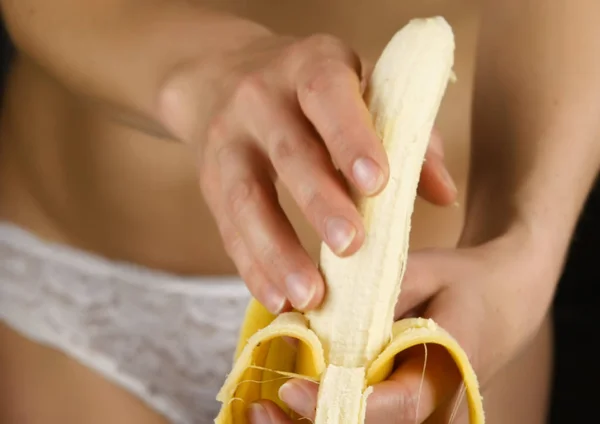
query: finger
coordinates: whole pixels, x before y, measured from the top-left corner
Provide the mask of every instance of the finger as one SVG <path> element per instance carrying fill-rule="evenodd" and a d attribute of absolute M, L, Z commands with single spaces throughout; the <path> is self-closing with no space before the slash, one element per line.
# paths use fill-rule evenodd
<path fill-rule="evenodd" d="M 296 84 L 296 90 L 300 107 L 321 136 L 334 162 L 358 191 L 365 195 L 373 195 L 382 190 L 388 180 L 389 168 L 386 154 L 381 141 L 374 131 L 371 116 L 362 97 L 360 75 L 361 75 L 360 62 L 352 52 L 334 41 L 325 41 L 331 45 L 329 53 L 312 58 L 300 67 Z"/>
<path fill-rule="evenodd" d="M 322 145 L 317 139 L 317 135 L 295 104 L 288 104 L 282 99 L 263 103 L 260 108 L 245 111 L 241 116 L 245 116 L 252 136 L 260 140 L 272 163 L 278 176 L 286 187 L 308 220 L 332 250 L 339 255 L 353 254 L 360 246 L 364 238 L 364 232 L 361 217 Z"/>
<path fill-rule="evenodd" d="M 507 358 L 495 357 L 484 357 L 483 350 L 486 346 L 484 338 L 494 338 L 502 335 L 498 333 L 490 334 L 482 330 L 484 324 L 487 325 L 485 318 L 489 306 L 479 297 L 478 290 L 460 289 L 460 295 L 456 295 L 450 287 L 437 294 L 429 305 L 425 316 L 432 319 L 442 327 L 446 332 L 450 334 L 466 353 L 473 368 L 483 382 L 487 376 L 480 371 L 481 367 L 489 365 L 495 359 L 502 362 Z"/>
<path fill-rule="evenodd" d="M 392 424 L 409 424 L 422 423 L 435 409 L 453 395 L 460 381 L 460 374 L 449 353 L 442 346 L 432 345 L 425 345 L 412 348 L 403 354 L 399 366 L 389 379 L 375 386 L 373 392 L 368 399 L 367 405 L 366 424 L 373 424 L 385 422 Z"/>
<path fill-rule="evenodd" d="M 409 253 L 405 274 L 402 281 L 402 293 L 395 307 L 395 321 L 405 316 L 407 312 L 417 307 L 430 306 L 426 303 L 435 295 L 436 297 L 451 284 L 460 283 L 465 275 L 474 275 L 480 272 L 478 268 L 479 259 L 473 256 L 471 249 L 443 248 L 430 248 Z"/>
<path fill-rule="evenodd" d="M 432 133 L 431 140 L 426 154 L 424 163 L 421 172 L 418 189 L 418 194 L 424 199 L 436 205 L 445 206 L 452 204 L 456 201 L 457 191 L 456 186 L 445 164 L 442 141 L 440 134 L 435 129 Z"/>
<path fill-rule="evenodd" d="M 461 287 L 466 277 L 481 274 L 470 250 L 449 250 L 442 249 L 426 252 L 420 258 L 432 270 L 429 277 L 441 287 L 428 304 L 422 316 L 432 319 L 454 338 L 465 352 L 471 365 L 481 377 L 481 349 L 488 343 L 481 338 L 486 336 L 486 332 L 482 331 L 486 306 L 478 296 L 478 291 Z M 455 406 L 455 397 L 461 385 L 462 379 L 453 360 L 446 350 L 439 346 L 428 345 L 428 358 L 425 364 L 426 371 L 419 390 L 420 400 L 418 406 L 413 401 L 412 421 L 408 418 L 408 422 L 421 422 L 435 411 L 435 416 L 451 417 Z M 413 379 L 418 362 L 414 356 L 400 364 L 389 380 L 404 383 Z M 391 385 L 389 394 L 382 393 L 383 402 L 393 402 L 393 392 L 399 388 L 392 383 L 385 382 L 381 384 Z M 384 413 L 377 408 L 376 413 Z"/>
<path fill-rule="evenodd" d="M 485 376 L 482 371 L 482 354 L 485 347 L 490 345 L 491 340 L 486 340 L 486 333 L 482 328 L 482 324 L 485 320 L 485 314 L 481 299 L 469 298 L 468 290 L 461 290 L 461 296 L 454 295 L 450 288 L 439 293 L 432 302 L 424 316 L 431 318 L 449 333 L 464 351 L 480 382 L 485 381 Z M 446 352 L 444 369 L 456 371 L 456 376 L 446 378 L 447 385 L 438 390 L 445 395 L 438 401 L 432 403 L 432 409 L 426 409 L 431 415 L 427 422 L 438 423 L 444 423 L 453 422 L 459 407 L 464 399 L 466 389 L 463 379 L 451 357 Z M 502 361 L 502 358 L 495 357 L 490 360 Z M 496 332 L 491 338 L 499 337 Z"/>
<path fill-rule="evenodd" d="M 361 68 L 360 91 L 362 95 L 364 95 L 368 85 L 374 69 L 374 64 L 369 61 L 363 61 Z"/>
<path fill-rule="evenodd" d="M 250 424 L 292 424 L 293 422 L 277 405 L 269 401 L 261 401 L 252 404 L 249 406 L 247 416 Z"/>
<path fill-rule="evenodd" d="M 417 347 L 405 352 L 400 366 L 394 374 L 387 380 L 375 386 L 374 391 L 368 398 L 367 413 L 367 424 L 374 424 L 384 422 L 392 424 L 418 423 L 431 414 L 435 407 L 448 399 L 452 394 L 460 380 L 460 375 L 449 354 L 441 346 L 429 345 L 425 354 L 425 347 Z M 281 387 L 279 394 L 280 398 L 293 410 L 307 419 L 314 420 L 317 403 L 318 387 L 315 383 L 303 380 L 291 380 Z M 391 422 L 389 416 L 395 417 Z M 418 421 L 416 414 L 419 410 Z"/>
<path fill-rule="evenodd" d="M 236 234 L 235 236 L 224 235 L 224 240 L 231 239 L 228 243 L 230 247 L 227 249 L 238 270 L 240 276 L 245 283 L 252 295 L 268 310 L 275 316 L 289 308 L 289 304 L 285 295 L 277 286 L 275 283 L 271 282 L 266 274 L 261 268 L 259 263 L 255 261 L 249 252 L 240 236 Z M 236 233 L 235 227 L 231 226 L 226 231 L 232 231 Z"/>
<path fill-rule="evenodd" d="M 221 148 L 217 154 L 217 163 L 219 167 L 225 212 L 238 231 L 253 258 L 271 281 L 284 293 L 296 309 L 305 310 L 315 307 L 321 302 L 324 292 L 324 284 L 316 266 L 302 246 L 294 230 L 278 202 L 277 193 L 268 174 L 268 165 L 258 152 L 248 145 L 241 144 L 235 145 L 230 144 Z"/>
<path fill-rule="evenodd" d="M 316 412 L 318 391 L 318 384 L 309 381 L 298 379 L 291 379 L 280 387 L 279 394 L 280 399 L 294 411 L 303 417 L 308 419 L 314 421 Z"/>
<path fill-rule="evenodd" d="M 239 274 L 253 296 L 273 314 L 278 314 L 289 307 L 286 297 L 278 287 L 270 281 L 267 276 L 253 258 L 236 228 L 231 222 L 224 210 L 221 198 L 221 189 L 218 172 L 214 171 L 215 165 L 214 161 L 206 163 L 201 171 L 202 176 L 200 184 L 205 200 L 215 219 L 225 250 L 234 263 Z"/>
<path fill-rule="evenodd" d="M 402 292 L 396 304 L 394 319 L 398 320 L 402 318 L 406 318 L 411 312 L 417 311 L 422 312 L 431 298 L 446 286 L 448 280 L 443 272 L 438 272 L 439 267 L 443 265 L 445 252 L 439 249 L 428 249 L 409 253 L 406 269 L 402 281 Z"/>
<path fill-rule="evenodd" d="M 470 284 L 475 275 L 486 275 L 487 271 L 481 268 L 481 260 L 476 249 L 453 249 L 428 249 L 413 253 L 409 257 L 406 276 L 411 281 L 404 281 L 408 286 L 424 286 L 424 290 L 431 299 L 423 316 L 432 319 L 459 341 L 465 350 L 471 351 L 478 334 L 479 317 L 483 317 L 487 306 L 480 297 L 480 291 L 475 287 L 461 287 L 461 285 Z M 396 314 L 409 305 L 404 304 L 404 308 L 398 306 L 403 304 L 402 296 L 408 294 L 418 298 L 409 290 L 405 290 L 397 305 Z"/>

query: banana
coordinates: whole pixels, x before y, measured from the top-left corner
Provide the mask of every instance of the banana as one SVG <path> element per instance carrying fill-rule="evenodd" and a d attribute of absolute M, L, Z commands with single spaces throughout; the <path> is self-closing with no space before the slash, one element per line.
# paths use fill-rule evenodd
<path fill-rule="evenodd" d="M 396 354 L 416 345 L 433 344 L 441 345 L 450 353 L 462 375 L 472 424 L 485 423 L 483 406 L 477 378 L 465 353 L 451 336 L 430 319 L 412 318 L 394 322 L 394 311 L 406 265 L 411 220 L 420 172 L 432 128 L 448 82 L 453 77 L 454 39 L 452 29 L 442 17 L 413 19 L 393 37 L 382 53 L 371 76 L 365 96 L 377 132 L 388 154 L 390 165 L 390 179 L 385 189 L 375 197 L 355 199 L 364 220 L 367 234 L 364 245 L 351 257 L 339 258 L 324 244 L 321 251 L 320 268 L 327 285 L 327 296 L 319 309 L 302 314 L 296 311 L 274 316 L 253 299 L 248 306 L 233 367 L 217 397 L 223 405 L 215 424 L 246 424 L 246 407 L 256 400 L 267 399 L 278 404 L 290 417 L 297 418 L 278 397 L 279 386 L 292 377 L 320 382 L 315 424 L 364 424 L 366 404 L 373 385 L 384 380 L 391 373 Z M 295 349 L 281 337 L 291 337 L 300 340 Z"/>

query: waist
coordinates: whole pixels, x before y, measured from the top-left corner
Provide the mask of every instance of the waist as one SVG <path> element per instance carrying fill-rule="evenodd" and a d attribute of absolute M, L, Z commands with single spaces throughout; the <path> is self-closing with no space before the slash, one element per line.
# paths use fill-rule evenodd
<path fill-rule="evenodd" d="M 4 377 L 0 383 L 0 422 L 100 422 L 163 423 L 132 398 L 123 397 L 124 391 L 133 394 L 156 412 L 169 418 L 172 423 L 211 422 L 219 409 L 214 397 L 228 370 L 238 338 L 239 326 L 250 296 L 242 281 L 235 277 L 182 277 L 145 268 L 137 265 L 113 261 L 57 243 L 49 243 L 13 225 L 0 222 L 0 368 Z M 99 375 L 113 384 L 105 384 Z"/>
<path fill-rule="evenodd" d="M 0 160 L 0 220 L 11 222 L 47 240 L 67 245 L 112 260 L 128 262 L 173 274 L 202 276 L 237 274 L 235 267 L 225 252 L 216 223 L 202 197 L 193 167 L 189 173 L 148 172 L 134 163 L 120 176 L 113 174 L 104 178 L 100 175 L 90 175 L 87 170 L 75 171 L 82 164 L 66 164 L 51 175 L 41 178 L 33 166 L 29 169 L 13 169 L 19 165 L 7 162 L 6 157 Z M 283 202 L 307 247 L 315 256 L 320 245 L 289 198 Z M 99 169 L 108 174 L 112 172 L 111 167 L 105 163 Z"/>
<path fill-rule="evenodd" d="M 149 268 L 180 275 L 192 275 L 199 276 L 236 274 L 235 268 L 224 251 L 219 234 L 208 211 L 200 198 L 200 194 L 190 190 L 188 201 L 179 196 L 156 193 L 152 199 L 141 199 L 140 188 L 129 191 L 121 189 L 116 193 L 100 193 L 91 186 L 86 196 L 62 190 L 39 192 L 32 191 L 27 184 L 14 180 L 0 184 L 0 219 L 13 223 L 46 240 L 63 244 L 111 260 L 131 263 Z M 137 197 L 137 201 L 119 201 L 119 195 Z"/>
<path fill-rule="evenodd" d="M 235 266 L 225 253 L 217 226 L 202 197 L 197 179 L 195 152 L 187 146 L 146 136 L 113 122 L 72 96 L 35 65 L 22 60 L 15 62 L 7 83 L 0 132 L 0 219 L 13 222 L 46 239 L 65 244 L 111 259 L 129 262 L 172 273 L 188 275 L 220 275 L 236 273 Z M 414 223 L 412 247 L 453 243 L 461 223 L 461 210 L 437 210 L 417 205 Z M 457 115 L 450 109 L 441 114 L 439 125 L 447 141 L 449 165 L 461 193 L 465 187 L 468 132 L 468 112 L 466 108 Z M 285 191 L 281 191 L 281 202 L 301 240 L 311 255 L 316 259 L 320 244 L 313 231 Z M 465 99 L 469 84 L 464 84 L 464 88 L 450 93 L 459 104 Z"/>
<path fill-rule="evenodd" d="M 177 274 L 208 275 L 233 274 L 237 271 L 223 249 L 219 232 L 199 189 L 194 149 L 182 144 L 153 138 L 114 122 L 100 111 L 76 98 L 34 64 L 18 57 L 7 80 L 0 131 L 0 218 L 15 223 L 40 236 L 112 259 L 126 261 Z"/>

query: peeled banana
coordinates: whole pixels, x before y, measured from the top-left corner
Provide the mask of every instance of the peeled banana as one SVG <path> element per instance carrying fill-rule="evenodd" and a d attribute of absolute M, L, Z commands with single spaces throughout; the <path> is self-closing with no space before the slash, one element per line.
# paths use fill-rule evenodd
<path fill-rule="evenodd" d="M 391 373 L 396 354 L 416 345 L 437 344 L 445 347 L 453 358 L 463 377 L 471 424 L 484 424 L 484 412 L 476 376 L 465 353 L 452 337 L 431 320 L 419 318 L 407 319 L 394 323 L 394 311 L 406 265 L 411 220 L 420 172 L 433 124 L 448 82 L 452 77 L 454 54 L 454 36 L 451 28 L 442 17 L 412 20 L 391 39 L 372 72 L 365 97 L 377 132 L 388 154 L 390 165 L 390 179 L 385 189 L 376 197 L 357 199 L 357 205 L 364 219 L 367 237 L 361 249 L 351 257 L 339 258 L 324 244 L 321 252 L 320 267 L 327 285 L 327 295 L 321 308 L 306 313 L 288 312 L 275 317 L 253 299 L 248 307 L 233 367 L 217 397 L 223 404 L 215 424 L 246 424 L 246 408 L 256 400 L 267 399 L 278 404 L 290 417 L 297 418 L 278 397 L 279 387 L 290 377 L 309 379 L 320 383 L 315 424 L 361 424 L 365 422 L 366 402 L 373 385 L 384 380 Z M 281 337 L 292 337 L 301 341 L 295 349 Z"/>

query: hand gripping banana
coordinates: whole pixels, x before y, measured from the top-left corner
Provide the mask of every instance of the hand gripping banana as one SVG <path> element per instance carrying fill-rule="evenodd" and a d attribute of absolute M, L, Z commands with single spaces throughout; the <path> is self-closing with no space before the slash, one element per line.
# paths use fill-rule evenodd
<path fill-rule="evenodd" d="M 465 353 L 454 339 L 431 320 L 418 318 L 394 322 L 394 311 L 406 265 L 411 218 L 421 168 L 436 115 L 452 72 L 454 56 L 454 35 L 444 18 L 414 19 L 395 35 L 384 50 L 372 74 L 365 97 L 377 132 L 383 141 L 390 161 L 390 181 L 378 196 L 356 200 L 365 223 L 367 236 L 363 247 L 351 257 L 338 258 L 326 245 L 322 246 L 320 266 L 327 285 L 327 294 L 323 305 L 317 310 L 306 313 L 290 312 L 274 317 L 255 300 L 250 303 L 242 330 L 233 368 L 217 397 L 222 405 L 216 424 L 247 424 L 246 411 L 249 404 L 260 399 L 272 400 L 291 416 L 297 418 L 278 398 L 278 388 L 290 377 L 310 379 L 320 383 L 315 424 L 363 424 L 365 420 L 366 402 L 374 384 L 384 380 L 392 370 L 394 357 L 405 349 L 422 344 L 437 344 L 447 348 L 464 378 L 471 424 L 484 424 L 484 413 L 476 376 Z M 300 339 L 296 350 L 282 340 L 283 336 Z"/>

